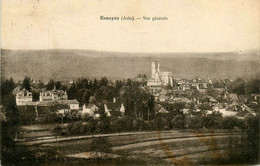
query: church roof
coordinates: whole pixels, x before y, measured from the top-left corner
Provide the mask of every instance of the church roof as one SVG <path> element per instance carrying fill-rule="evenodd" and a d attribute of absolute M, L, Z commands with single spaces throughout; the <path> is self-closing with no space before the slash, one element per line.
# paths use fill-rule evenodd
<path fill-rule="evenodd" d="M 163 76 L 172 77 L 173 76 L 172 72 L 160 72 L 160 75 Z"/>

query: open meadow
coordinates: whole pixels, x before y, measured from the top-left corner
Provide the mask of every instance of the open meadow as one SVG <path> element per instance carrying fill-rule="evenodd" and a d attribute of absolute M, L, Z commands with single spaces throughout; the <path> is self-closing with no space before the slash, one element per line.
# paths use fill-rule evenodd
<path fill-rule="evenodd" d="M 246 135 L 242 132 L 222 131 L 215 130 L 207 131 L 186 131 L 182 130 L 160 131 L 133 132 L 123 133 L 105 134 L 77 136 L 63 137 L 61 136 L 57 137 L 48 135 L 52 132 L 47 131 L 53 126 L 49 125 L 42 128 L 40 126 L 30 127 L 23 127 L 23 131 L 27 132 L 29 140 L 22 139 L 17 143 L 19 148 L 26 148 L 29 154 L 37 158 L 33 163 L 27 153 L 24 153 L 24 159 L 20 164 L 31 164 L 44 165 L 48 164 L 53 165 L 83 165 L 87 164 L 94 165 L 100 165 L 104 164 L 113 165 L 117 164 L 124 165 L 134 164 L 135 165 L 161 165 L 184 164 L 184 165 L 213 163 L 220 164 L 235 164 L 248 156 L 249 152 L 247 149 Z M 98 138 L 104 138 L 110 143 L 111 151 L 107 156 L 117 156 L 115 157 L 92 158 L 87 155 L 91 150 L 93 140 Z M 32 137 L 33 133 L 42 132 L 43 130 L 49 137 L 42 135 L 43 136 Z M 45 156 L 51 154 L 53 155 L 48 157 Z M 242 155 L 239 160 L 237 159 Z"/>

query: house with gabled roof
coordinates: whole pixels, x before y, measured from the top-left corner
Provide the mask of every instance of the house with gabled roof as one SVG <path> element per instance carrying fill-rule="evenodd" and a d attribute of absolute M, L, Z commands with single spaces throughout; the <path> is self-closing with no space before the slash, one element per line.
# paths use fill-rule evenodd
<path fill-rule="evenodd" d="M 209 103 L 211 105 L 212 104 L 216 104 L 218 102 L 214 97 L 207 95 L 205 97 L 204 95 L 201 99 L 203 103 Z"/>
<path fill-rule="evenodd" d="M 258 108 L 258 102 L 254 101 L 252 101 L 247 105 L 251 108 Z"/>
<path fill-rule="evenodd" d="M 228 117 L 233 116 L 238 112 L 236 111 L 230 107 L 227 106 L 221 103 L 218 104 L 214 105 L 213 108 L 213 112 L 217 112 L 221 113 L 223 117 Z"/>
<path fill-rule="evenodd" d="M 229 106 L 225 109 L 228 111 L 231 111 L 238 112 L 242 110 L 240 106 Z"/>
<path fill-rule="evenodd" d="M 225 88 L 214 88 L 214 89 L 217 93 L 218 94 L 225 94 L 226 90 Z"/>
<path fill-rule="evenodd" d="M 160 102 L 164 102 L 168 101 L 168 100 L 170 97 L 166 95 L 160 95 L 158 99 L 159 99 Z"/>
<path fill-rule="evenodd" d="M 0 122 L 6 122 L 7 120 L 7 118 L 5 112 L 2 112 L 1 110 L 0 115 Z M 2 107 L 1 105 L 1 109 L 2 111 Z"/>
<path fill-rule="evenodd" d="M 247 98 L 246 98 L 242 95 L 238 95 L 238 102 L 242 104 L 246 103 L 247 102 Z"/>
<path fill-rule="evenodd" d="M 59 109 L 57 112 L 58 115 L 65 115 L 71 113 L 71 110 L 69 109 Z"/>
<path fill-rule="evenodd" d="M 166 89 L 162 89 L 159 93 L 161 95 L 166 95 L 167 94 L 167 90 Z"/>
<path fill-rule="evenodd" d="M 229 93 L 231 94 L 227 94 L 227 97 L 228 101 L 233 102 L 234 101 L 238 101 L 238 97 L 237 94 L 233 93 Z"/>
<path fill-rule="evenodd" d="M 39 97 L 40 101 L 48 101 L 63 100 L 68 100 L 67 92 L 62 90 L 57 90 L 55 84 L 53 90 L 46 91 L 40 92 L 40 96 Z"/>
<path fill-rule="evenodd" d="M 244 112 L 245 111 L 251 112 L 253 109 L 252 109 L 245 104 L 243 104 L 240 106 Z"/>
<path fill-rule="evenodd" d="M 104 106 L 105 112 L 107 115 L 108 116 L 119 116 L 124 115 L 125 111 L 125 107 L 123 103 L 121 102 L 117 102 L 115 99 L 115 97 L 113 102 L 105 102 Z"/>
<path fill-rule="evenodd" d="M 16 94 L 16 105 L 18 106 L 22 105 L 26 105 L 27 103 L 31 104 L 29 103 L 33 101 L 33 99 L 32 92 L 29 91 L 25 89 L 24 89 L 20 91 Z"/>
<path fill-rule="evenodd" d="M 229 111 L 225 109 L 220 109 L 220 111 L 219 111 L 222 115 L 224 117 L 228 117 L 235 116 L 238 112 L 233 111 Z"/>
<path fill-rule="evenodd" d="M 53 101 L 61 105 L 68 105 L 69 106 L 71 110 L 79 110 L 79 102 L 76 100 L 59 100 L 57 101 Z"/>
<path fill-rule="evenodd" d="M 237 106 L 239 106 L 239 103 L 237 101 L 233 101 L 233 102 L 229 104 L 230 107 Z"/>
<path fill-rule="evenodd" d="M 170 112 L 168 111 L 160 104 L 156 104 L 154 108 L 156 114 L 167 114 Z"/>
<path fill-rule="evenodd" d="M 182 111 L 184 115 L 188 115 L 190 112 L 190 110 L 186 108 L 184 108 L 180 110 Z"/>
<path fill-rule="evenodd" d="M 93 116 L 98 113 L 99 108 L 94 104 L 88 104 L 86 107 L 85 103 L 82 108 L 82 115 L 87 114 L 91 116 Z"/>
<path fill-rule="evenodd" d="M 245 111 L 240 111 L 242 112 L 238 112 L 235 116 L 239 119 L 245 119 L 247 117 L 251 116 L 255 116 L 255 115 L 249 112 Z"/>

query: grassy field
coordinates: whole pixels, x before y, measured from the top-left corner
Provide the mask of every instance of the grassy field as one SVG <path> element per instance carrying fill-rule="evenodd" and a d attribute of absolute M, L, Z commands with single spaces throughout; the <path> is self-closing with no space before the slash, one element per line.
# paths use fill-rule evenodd
<path fill-rule="evenodd" d="M 29 163 L 28 158 L 20 163 L 24 165 L 75 165 L 163 165 L 180 164 L 184 165 L 199 164 L 227 164 L 246 163 L 249 151 L 247 150 L 248 146 L 245 140 L 245 136 L 243 133 L 227 131 L 218 131 L 216 130 L 199 132 L 195 131 L 182 131 L 172 130 L 174 131 L 154 132 L 141 133 L 139 132 L 128 133 L 128 135 L 123 135 L 124 133 L 112 135 L 104 135 L 112 145 L 112 154 L 115 154 L 121 157 L 114 159 L 78 159 L 67 157 L 70 155 L 74 155 L 91 151 L 90 147 L 93 138 L 91 136 L 87 138 L 66 140 L 67 141 L 53 141 L 44 143 L 44 141 L 39 144 L 34 144 L 25 147 L 29 149 L 30 153 L 45 155 L 53 153 L 53 155 L 48 159 L 30 162 Z M 38 125 L 22 128 L 28 133 L 27 137 L 36 133 L 38 133 L 39 139 L 42 132 L 42 137 L 46 136 L 53 125 L 45 126 Z M 55 158 L 52 156 L 58 156 Z"/>
<path fill-rule="evenodd" d="M 222 160 L 228 160 L 230 151 L 234 151 L 234 148 L 242 147 L 241 139 L 242 139 L 240 135 L 234 135 L 230 133 L 222 134 L 224 133 L 211 133 L 199 135 L 192 133 L 174 131 L 172 132 L 153 133 L 141 135 L 121 136 L 120 135 L 116 136 L 107 137 L 110 142 L 111 142 L 112 146 L 113 153 L 121 156 L 121 160 L 124 164 L 127 161 L 135 162 L 141 164 L 157 165 L 160 164 L 166 165 L 170 164 L 174 162 L 176 163 L 189 164 L 186 162 L 192 162 L 193 164 L 206 162 L 215 160 L 219 162 Z M 70 155 L 90 151 L 90 147 L 92 139 L 84 139 L 80 140 L 74 140 L 61 142 L 57 142 L 39 145 L 38 147 L 43 148 L 51 148 L 56 150 L 64 155 Z M 121 164 L 117 159 L 112 159 Z M 83 160 L 86 162 L 90 162 L 89 160 Z M 181 162 L 186 161 L 183 163 Z"/>
<path fill-rule="evenodd" d="M 143 134 L 135 134 L 123 136 L 124 135 L 110 136 L 107 137 L 109 141 L 112 145 L 114 150 L 120 150 L 124 145 L 123 149 L 130 149 L 132 148 L 127 148 L 127 146 L 134 146 L 139 143 L 140 144 L 152 142 L 158 142 L 158 140 L 164 140 L 177 139 L 181 140 L 184 138 L 190 138 L 195 136 L 195 134 L 194 133 L 184 132 L 174 131 L 171 131 L 167 132 L 155 132 Z M 79 153 L 83 151 L 88 151 L 92 139 L 90 138 L 88 139 L 83 139 L 67 141 L 60 142 L 56 142 L 44 144 L 41 144 L 41 146 L 46 147 L 54 147 L 60 149 L 65 153 L 67 154 L 74 153 Z M 205 133 L 202 135 L 200 135 L 200 137 L 205 136 L 209 136 L 214 135 L 212 136 L 222 135 L 224 134 L 222 133 Z M 226 135 L 229 133 L 225 133 L 224 135 Z M 70 148 L 72 147 L 78 147 L 76 148 Z"/>

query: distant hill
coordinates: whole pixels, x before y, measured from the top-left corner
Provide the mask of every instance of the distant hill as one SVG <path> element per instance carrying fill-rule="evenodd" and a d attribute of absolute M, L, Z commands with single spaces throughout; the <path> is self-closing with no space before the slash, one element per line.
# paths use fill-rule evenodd
<path fill-rule="evenodd" d="M 46 81 L 50 79 L 59 80 L 71 80 L 79 77 L 98 78 L 105 76 L 111 79 L 119 79 L 134 78 L 139 74 L 143 74 L 150 75 L 151 62 L 156 60 L 160 62 L 161 70 L 164 71 L 172 71 L 174 76 L 174 77 L 185 78 L 192 78 L 196 77 L 205 78 L 225 78 L 250 77 L 259 76 L 260 70 L 260 56 L 259 51 L 254 51 L 244 52 L 243 54 L 235 53 L 201 53 L 197 54 L 191 53 L 168 53 L 162 54 L 140 53 L 124 53 L 102 52 L 79 50 L 6 50 L 1 50 L 1 65 L 2 76 L 6 78 L 12 77 L 16 80 L 21 80 L 26 76 L 30 76 L 31 78 Z"/>

